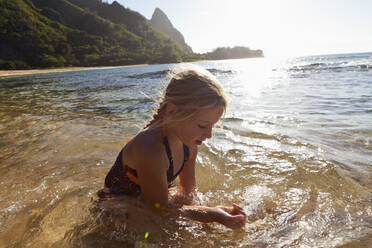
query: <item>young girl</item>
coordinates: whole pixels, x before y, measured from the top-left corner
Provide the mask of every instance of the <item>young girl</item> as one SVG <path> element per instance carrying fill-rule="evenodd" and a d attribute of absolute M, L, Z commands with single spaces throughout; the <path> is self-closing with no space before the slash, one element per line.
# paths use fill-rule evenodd
<path fill-rule="evenodd" d="M 242 208 L 235 204 L 230 207 L 221 206 L 211 207 L 192 205 L 192 198 L 195 187 L 195 163 L 199 145 L 212 136 L 212 129 L 225 111 L 227 106 L 227 101 L 224 91 L 218 82 L 211 77 L 194 70 L 187 70 L 175 74 L 167 87 L 152 121 L 125 146 L 119 154 L 115 163 L 106 177 L 104 189 L 99 193 L 100 197 L 111 197 L 119 194 L 134 195 L 142 194 L 144 201 L 158 211 L 164 211 L 176 210 L 183 215 L 193 220 L 204 222 L 217 222 L 232 228 L 242 227 L 245 222 L 245 214 Z M 180 186 L 176 188 L 170 188 L 172 181 L 179 175 Z"/>

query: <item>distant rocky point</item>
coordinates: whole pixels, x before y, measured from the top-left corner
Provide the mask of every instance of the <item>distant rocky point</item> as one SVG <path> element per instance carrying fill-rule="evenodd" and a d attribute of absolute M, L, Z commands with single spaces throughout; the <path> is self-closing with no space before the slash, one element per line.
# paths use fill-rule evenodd
<path fill-rule="evenodd" d="M 241 46 L 236 46 L 234 47 L 220 47 L 215 49 L 211 52 L 204 54 L 205 58 L 211 60 L 234 59 L 249 58 L 264 57 L 263 51 L 259 49 L 257 50 L 251 50 L 250 48 Z"/>
<path fill-rule="evenodd" d="M 186 43 L 183 35 L 173 26 L 171 22 L 167 16 L 161 9 L 157 8 L 156 8 L 154 12 L 150 21 L 151 24 L 156 28 L 162 32 L 168 35 L 177 42 L 187 51 L 193 53 L 192 48 L 188 45 Z"/>

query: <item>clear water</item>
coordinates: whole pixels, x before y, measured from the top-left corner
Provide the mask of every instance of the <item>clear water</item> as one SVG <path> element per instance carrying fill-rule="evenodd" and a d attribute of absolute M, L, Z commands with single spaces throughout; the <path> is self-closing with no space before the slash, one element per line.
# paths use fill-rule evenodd
<path fill-rule="evenodd" d="M 208 70 L 220 80 L 230 98 L 230 105 L 223 127 L 215 129 L 213 138 L 201 146 L 197 162 L 198 199 L 201 203 L 210 206 L 235 203 L 242 205 L 248 214 L 247 225 L 241 230 L 230 230 L 218 224 L 202 224 L 171 216 L 159 217 L 145 211 L 140 200 L 125 198 L 102 203 L 97 201 L 96 193 L 102 186 L 104 178 L 126 140 L 136 134 L 151 116 L 151 110 L 156 106 L 154 101 L 167 83 L 167 71 L 178 65 L 156 65 L 75 72 L 54 73 L 0 80 L 0 247 L 339 247 L 369 247 L 372 242 L 372 53 L 304 57 L 280 61 L 261 59 L 210 61 L 194 63 Z"/>

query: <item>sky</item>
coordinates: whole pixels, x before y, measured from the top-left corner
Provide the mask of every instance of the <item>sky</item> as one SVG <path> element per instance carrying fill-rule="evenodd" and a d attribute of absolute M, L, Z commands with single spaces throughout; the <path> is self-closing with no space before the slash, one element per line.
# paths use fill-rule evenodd
<path fill-rule="evenodd" d="M 172 23 L 183 35 L 187 44 L 191 46 L 194 52 L 202 53 L 211 51 L 218 47 L 246 46 L 252 49 L 262 49 L 266 57 L 298 56 L 341 53 L 372 52 L 372 0 L 231 0 L 227 1 L 217 0 L 115 0 L 125 7 L 138 12 L 150 20 L 156 7 L 160 8 L 168 17 Z M 114 1 L 111 0 L 103 0 L 110 3 Z"/>

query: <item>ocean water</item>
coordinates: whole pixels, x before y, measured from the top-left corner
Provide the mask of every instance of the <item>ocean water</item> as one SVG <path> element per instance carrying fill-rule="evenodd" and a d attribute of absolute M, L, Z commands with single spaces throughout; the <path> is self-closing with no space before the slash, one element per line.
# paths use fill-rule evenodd
<path fill-rule="evenodd" d="M 166 85 L 169 71 L 184 65 L 169 64 L 44 74 L 0 80 L 0 247 L 372 247 L 372 53 L 302 57 L 276 61 L 265 58 L 199 62 L 193 63 L 207 70 L 219 79 L 229 96 L 230 104 L 222 127 L 215 128 L 212 138 L 200 146 L 196 172 L 198 201 L 207 206 L 228 205 L 234 202 L 242 206 L 247 213 L 247 224 L 240 230 L 232 230 L 217 224 L 203 224 L 171 216 L 158 217 L 147 212 L 139 199 L 122 198 L 102 203 L 97 200 L 96 192 L 102 188 L 104 178 L 126 140 L 132 137 L 147 123 L 159 95 Z"/>

